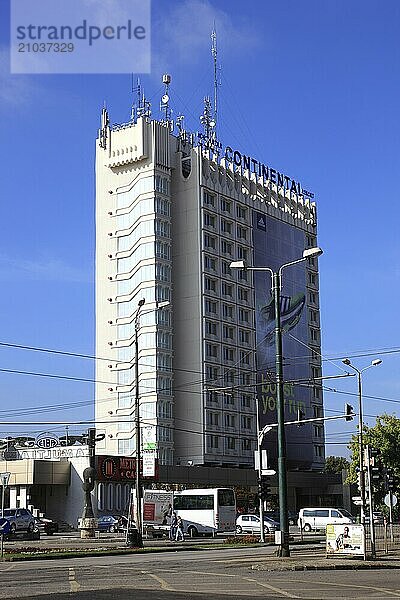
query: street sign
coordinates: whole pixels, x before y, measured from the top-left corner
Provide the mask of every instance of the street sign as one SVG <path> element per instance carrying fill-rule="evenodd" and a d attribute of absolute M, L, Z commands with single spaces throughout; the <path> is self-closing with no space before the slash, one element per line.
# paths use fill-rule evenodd
<path fill-rule="evenodd" d="M 143 477 L 155 477 L 155 453 L 153 452 L 144 452 L 142 455 L 142 473 Z"/>
<path fill-rule="evenodd" d="M 356 496 L 352 497 L 352 502 L 357 506 L 361 506 L 362 504 L 362 497 L 360 496 Z"/>
<path fill-rule="evenodd" d="M 261 474 L 265 476 L 272 476 L 276 474 L 276 471 L 272 469 L 262 469 L 262 470 Z"/>
<path fill-rule="evenodd" d="M 354 501 L 362 501 L 362 497 L 360 496 L 353 496 L 352 499 Z"/>
<path fill-rule="evenodd" d="M 1 472 L 0 475 L 0 481 L 2 485 L 2 486 L 7 487 L 9 482 L 9 480 L 11 473 L 9 472 Z"/>
<path fill-rule="evenodd" d="M 384 500 L 386 506 L 390 507 L 390 494 L 386 494 Z M 393 493 L 392 496 L 392 507 L 396 506 L 397 504 L 397 495 L 396 497 Z"/>
<path fill-rule="evenodd" d="M 9 532 L 10 530 L 10 523 L 7 519 L 3 518 L 0 518 L 0 534 L 5 534 L 6 536 Z"/>

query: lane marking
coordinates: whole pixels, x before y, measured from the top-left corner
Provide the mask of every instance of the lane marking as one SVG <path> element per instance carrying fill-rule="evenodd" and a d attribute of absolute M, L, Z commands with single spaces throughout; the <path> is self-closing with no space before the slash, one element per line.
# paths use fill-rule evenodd
<path fill-rule="evenodd" d="M 12 565 L 5 567 L 7 568 L 3 568 L 2 567 L 1 572 L 4 572 L 9 571 L 15 567 L 15 564 L 12 564 Z"/>
<path fill-rule="evenodd" d="M 81 586 L 76 580 L 75 575 L 75 569 L 73 568 L 69 568 L 68 571 L 68 576 L 70 587 L 70 591 L 72 592 L 78 592 Z"/>
<path fill-rule="evenodd" d="M 293 598 L 297 599 L 302 597 L 301 596 L 290 594 L 290 593 L 286 591 L 276 587 L 269 584 L 263 583 L 256 580 L 252 578 L 246 577 L 242 577 L 241 579 L 248 581 L 277 593 L 289 598 Z"/>
<path fill-rule="evenodd" d="M 318 581 L 317 584 L 320 585 L 338 587 L 362 589 L 373 591 L 377 591 L 385 594 L 392 595 L 396 597 L 400 597 L 400 593 L 395 591 L 389 590 L 385 588 L 369 585 L 346 584 L 342 583 L 332 582 L 326 582 Z M 302 580 L 294 580 L 290 579 L 290 582 L 296 583 L 294 582 L 302 583 Z M 336 574 L 340 571 L 338 570 Z M 315 574 L 317 571 L 314 571 Z"/>
<path fill-rule="evenodd" d="M 178 591 L 171 587 L 166 580 L 154 574 L 147 571 L 142 570 L 141 573 L 147 575 L 152 578 L 160 584 L 161 588 L 162 589 L 168 591 Z"/>
<path fill-rule="evenodd" d="M 186 570 L 183 572 L 188 573 L 202 575 L 210 576 L 227 577 L 233 578 L 238 577 L 236 574 L 228 574 L 213 572 L 206 572 L 194 570 Z M 159 572 L 169 572 L 170 574 L 171 570 L 169 569 L 159 569 Z"/>

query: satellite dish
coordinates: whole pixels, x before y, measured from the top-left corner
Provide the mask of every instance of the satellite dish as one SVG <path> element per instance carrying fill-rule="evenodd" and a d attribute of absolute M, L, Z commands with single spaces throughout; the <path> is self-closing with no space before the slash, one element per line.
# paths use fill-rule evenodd
<path fill-rule="evenodd" d="M 163 104 L 167 104 L 169 101 L 169 96 L 166 94 L 162 96 L 161 100 Z"/>

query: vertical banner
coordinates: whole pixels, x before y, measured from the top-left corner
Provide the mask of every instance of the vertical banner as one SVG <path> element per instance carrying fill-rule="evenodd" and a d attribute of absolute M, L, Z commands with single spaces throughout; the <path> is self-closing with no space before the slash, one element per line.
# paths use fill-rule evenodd
<path fill-rule="evenodd" d="M 280 311 L 282 332 L 285 421 L 296 420 L 299 409 L 303 412 L 306 418 L 312 418 L 310 388 L 297 382 L 310 378 L 309 356 L 310 350 L 298 341 L 308 344 L 308 323 L 306 307 L 306 263 L 300 263 L 283 270 Z M 259 400 L 259 423 L 261 428 L 268 424 L 277 422 L 276 398 L 275 333 L 275 310 L 272 289 L 271 274 L 267 271 L 254 272 L 255 298 L 256 302 L 257 386 L 257 393 Z M 284 264 L 302 257 L 306 245 L 305 232 L 296 227 L 265 214 L 253 211 L 253 232 L 254 266 L 266 266 L 276 271 Z M 311 424 L 306 424 L 300 427 L 293 425 L 286 426 L 287 462 L 289 469 L 309 469 L 313 461 L 313 449 Z M 264 437 L 263 447 L 268 451 L 269 467 L 277 468 L 277 430 L 273 430 Z"/>

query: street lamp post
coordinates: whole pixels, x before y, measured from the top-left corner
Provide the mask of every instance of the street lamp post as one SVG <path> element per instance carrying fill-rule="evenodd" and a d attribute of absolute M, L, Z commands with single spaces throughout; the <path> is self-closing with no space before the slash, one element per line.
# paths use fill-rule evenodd
<path fill-rule="evenodd" d="M 135 484 L 135 499 L 136 503 L 135 510 L 135 520 L 137 531 L 137 537 L 136 544 L 139 548 L 143 546 L 142 520 L 141 507 L 142 492 L 141 485 L 141 439 L 140 416 L 139 376 L 139 340 L 140 316 L 151 311 L 168 306 L 170 303 L 169 301 L 159 302 L 155 306 L 144 311 L 141 310 L 146 300 L 143 298 L 139 300 L 137 309 L 134 318 L 134 329 L 135 335 L 134 340 L 135 360 L 134 364 L 135 392 L 135 439 L 136 461 Z"/>
<path fill-rule="evenodd" d="M 143 545 L 141 515 L 141 482 L 140 471 L 141 449 L 140 413 L 139 406 L 140 406 L 139 397 L 139 346 L 138 341 L 139 323 L 140 311 L 145 302 L 145 298 L 138 301 L 138 307 L 136 311 L 134 322 L 135 338 L 134 337 L 135 355 L 135 370 L 134 374 L 135 378 L 135 430 L 136 462 L 135 485 L 135 496 L 136 500 L 135 515 L 135 520 L 138 538 L 137 539 L 137 546 L 142 547 Z"/>
<path fill-rule="evenodd" d="M 364 455 L 363 434 L 363 414 L 362 391 L 362 373 L 372 367 L 377 366 L 382 363 L 382 360 L 378 359 L 373 360 L 369 365 L 360 370 L 352 364 L 349 358 L 346 358 L 341 361 L 347 366 L 357 373 L 358 385 L 358 413 L 359 415 L 358 422 L 359 462 L 360 484 L 361 508 L 361 523 L 365 525 L 366 501 L 366 496 L 364 466 L 364 460 L 363 453 Z"/>
<path fill-rule="evenodd" d="M 230 264 L 231 268 L 243 269 L 251 271 L 266 271 L 271 274 L 274 303 L 275 317 L 275 341 L 276 375 L 276 391 L 277 420 L 278 426 L 277 430 L 278 444 L 278 483 L 279 495 L 280 527 L 281 531 L 280 546 L 278 553 L 281 557 L 290 557 L 289 538 L 287 483 L 286 445 L 284 415 L 283 371 L 282 340 L 282 336 L 280 306 L 280 297 L 282 274 L 283 269 L 311 258 L 321 255 L 323 251 L 318 247 L 304 250 L 302 258 L 284 264 L 276 271 L 269 267 L 247 267 L 245 261 L 235 261 Z"/>

